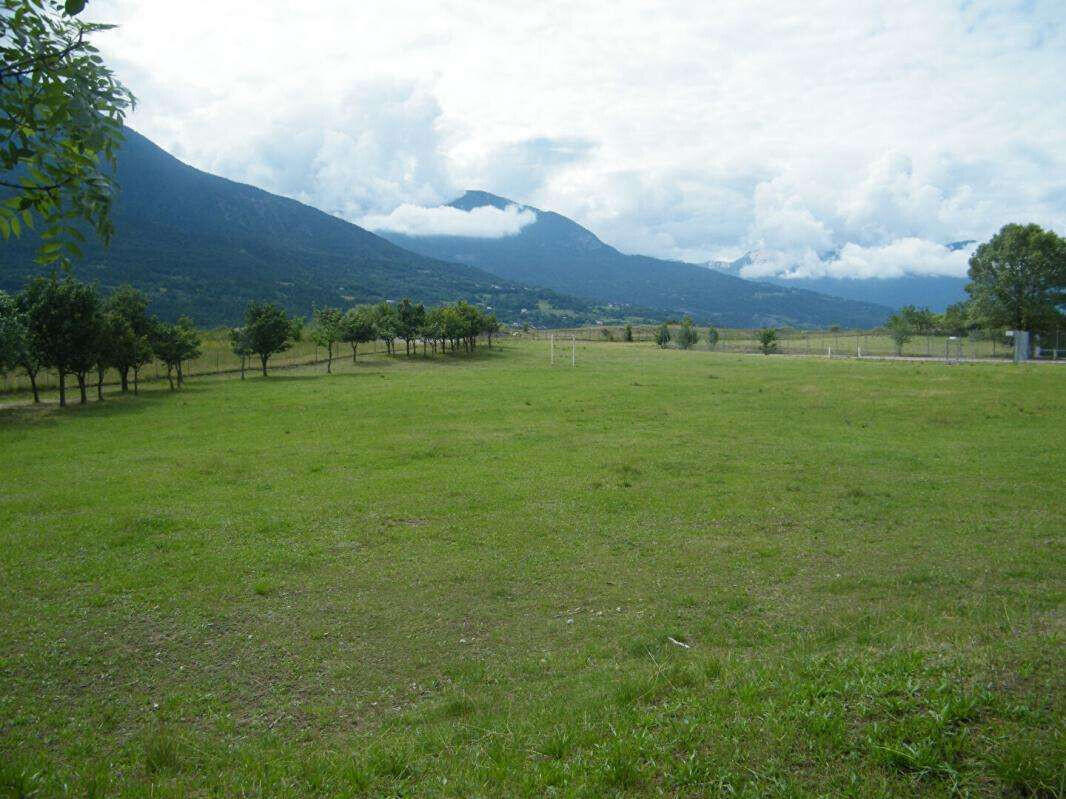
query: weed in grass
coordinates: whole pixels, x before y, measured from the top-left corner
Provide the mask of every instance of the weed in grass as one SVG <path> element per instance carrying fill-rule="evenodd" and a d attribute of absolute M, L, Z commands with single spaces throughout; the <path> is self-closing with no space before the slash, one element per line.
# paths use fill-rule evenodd
<path fill-rule="evenodd" d="M 183 762 L 179 748 L 179 742 L 175 734 L 165 727 L 160 726 L 152 730 L 148 735 L 143 744 L 143 761 L 145 772 L 152 777 L 177 771 Z"/>

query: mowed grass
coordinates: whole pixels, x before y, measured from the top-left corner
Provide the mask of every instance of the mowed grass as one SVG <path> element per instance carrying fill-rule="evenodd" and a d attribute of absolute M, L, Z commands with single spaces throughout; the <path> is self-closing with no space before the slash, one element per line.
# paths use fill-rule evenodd
<path fill-rule="evenodd" d="M 578 344 L 578 367 L 548 366 L 546 342 L 507 343 L 472 357 L 373 360 L 331 376 L 305 371 L 249 380 L 196 380 L 176 394 L 159 389 L 82 408 L 5 410 L 0 417 L 0 794 L 19 796 L 911 796 L 1062 796 L 1066 780 L 1063 535 L 1066 517 L 1066 371 L 1054 366 L 846 362 L 656 350 L 648 345 Z"/>

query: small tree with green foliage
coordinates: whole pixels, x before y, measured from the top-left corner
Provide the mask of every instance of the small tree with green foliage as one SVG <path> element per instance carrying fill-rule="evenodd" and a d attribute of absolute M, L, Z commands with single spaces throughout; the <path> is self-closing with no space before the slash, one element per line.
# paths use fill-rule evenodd
<path fill-rule="evenodd" d="M 147 310 L 149 301 L 143 293 L 129 285 L 123 285 L 110 295 L 104 303 L 107 330 L 106 353 L 108 363 L 118 372 L 122 392 L 128 391 L 128 380 L 131 370 L 136 371 L 151 360 L 150 340 L 154 323 Z"/>
<path fill-rule="evenodd" d="M 488 345 L 491 349 L 494 335 L 499 333 L 502 326 L 494 313 L 490 314 L 483 314 L 481 318 L 481 333 L 486 335 Z"/>
<path fill-rule="evenodd" d="M 341 341 L 344 333 L 344 315 L 339 309 L 335 308 L 316 309 L 313 314 L 313 325 L 311 333 L 312 339 L 316 345 L 323 347 L 327 350 L 327 373 L 331 373 L 334 353 L 334 346 Z"/>
<path fill-rule="evenodd" d="M 897 356 L 901 356 L 904 345 L 911 340 L 915 332 L 913 317 L 904 313 L 905 308 L 901 310 L 890 317 L 886 324 L 886 330 L 891 338 L 895 346 Z"/>
<path fill-rule="evenodd" d="M 657 344 L 660 348 L 665 348 L 671 340 L 671 334 L 668 325 L 664 322 L 658 329 L 656 333 L 655 340 Z"/>
<path fill-rule="evenodd" d="M 59 376 L 60 406 L 66 406 L 66 376 L 73 373 L 78 379 L 82 403 L 86 402 L 85 377 L 96 362 L 99 339 L 100 303 L 95 288 L 68 277 L 61 281 L 54 275 L 49 278 L 37 278 L 28 285 L 24 295 L 29 343 L 42 366 L 54 368 Z"/>
<path fill-rule="evenodd" d="M 959 302 L 948 306 L 938 320 L 937 328 L 942 334 L 950 336 L 966 336 L 974 327 L 970 306 L 969 302 Z"/>
<path fill-rule="evenodd" d="M 25 345 L 26 330 L 15 298 L 0 289 L 0 376 L 16 368 L 19 364 L 19 353 Z"/>
<path fill-rule="evenodd" d="M 394 346 L 395 340 L 399 335 L 399 319 L 395 308 L 388 301 L 383 301 L 373 306 L 374 324 L 379 338 L 385 342 L 388 354 L 394 354 Z"/>
<path fill-rule="evenodd" d="M 675 338 L 675 342 L 680 349 L 687 350 L 699 341 L 699 332 L 694 327 L 691 317 L 685 317 L 679 329 Z"/>
<path fill-rule="evenodd" d="M 776 328 L 765 328 L 760 331 L 758 335 L 760 350 L 764 355 L 769 355 L 777 351 L 778 347 L 778 334 Z"/>
<path fill-rule="evenodd" d="M 418 337 L 425 321 L 426 311 L 422 304 L 414 304 L 409 298 L 403 298 L 395 307 L 395 328 L 397 336 L 405 341 L 405 352 L 408 358 L 411 354 L 411 345 Z"/>
<path fill-rule="evenodd" d="M 632 326 L 631 324 L 627 324 L 624 329 L 623 334 L 623 340 L 626 342 L 633 342 L 634 339 Z"/>
<path fill-rule="evenodd" d="M 359 343 L 367 343 L 377 340 L 378 336 L 376 322 L 377 314 L 375 308 L 371 306 L 361 306 L 347 310 L 342 323 L 342 340 L 352 346 L 353 363 L 356 362 Z"/>
<path fill-rule="evenodd" d="M 30 382 L 35 404 L 40 402 L 40 395 L 36 378 L 43 365 L 42 359 L 31 338 L 29 326 L 29 296 L 25 290 L 12 297 L 0 291 L 0 362 L 0 373 L 20 366 L 25 372 Z"/>
<path fill-rule="evenodd" d="M 708 349 L 714 350 L 719 340 L 719 332 L 716 327 L 710 326 L 707 331 L 706 336 L 708 345 Z"/>
<path fill-rule="evenodd" d="M 245 331 L 243 327 L 230 328 L 229 337 L 231 351 L 240 358 L 240 369 L 241 379 L 245 380 L 247 361 L 255 352 L 252 348 Z"/>
<path fill-rule="evenodd" d="M 200 356 L 200 339 L 191 321 L 183 315 L 176 324 L 162 323 L 156 325 L 152 342 L 153 350 L 156 356 L 164 365 L 169 385 L 171 390 L 175 389 L 174 376 L 176 372 L 178 386 L 183 386 L 183 362 Z"/>
<path fill-rule="evenodd" d="M 281 307 L 273 303 L 263 303 L 252 301 L 246 310 L 244 330 L 252 352 L 260 356 L 262 375 L 267 377 L 267 365 L 271 356 L 289 349 L 298 335 L 298 331 L 293 321 Z"/>

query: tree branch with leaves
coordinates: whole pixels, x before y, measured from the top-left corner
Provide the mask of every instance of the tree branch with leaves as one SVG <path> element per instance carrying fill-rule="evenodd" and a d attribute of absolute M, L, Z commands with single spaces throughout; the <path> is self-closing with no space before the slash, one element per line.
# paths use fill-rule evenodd
<path fill-rule="evenodd" d="M 75 17 L 85 8 L 85 0 L 0 0 L 0 238 L 19 237 L 28 228 L 39 229 L 41 241 L 36 260 L 41 264 L 68 266 L 72 258 L 80 257 L 87 226 L 107 244 L 113 232 L 110 210 L 117 187 L 113 176 L 126 112 L 132 108 L 136 99 L 104 63 L 90 38 L 115 26 L 81 21 Z"/>

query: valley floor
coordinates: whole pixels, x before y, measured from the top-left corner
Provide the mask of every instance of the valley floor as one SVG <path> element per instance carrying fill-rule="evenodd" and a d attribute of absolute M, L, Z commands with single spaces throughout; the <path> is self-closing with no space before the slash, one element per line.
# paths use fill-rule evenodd
<path fill-rule="evenodd" d="M 252 379 L 196 379 L 174 394 L 161 388 L 80 408 L 0 409 L 0 795 L 29 796 L 708 796 L 1061 796 L 1066 788 L 1064 601 L 1066 492 L 1066 372 L 1056 368 L 772 358 L 578 341 L 577 366 L 548 364 L 547 342 L 522 340 L 464 357 L 371 359 L 327 377 L 319 367 Z"/>

